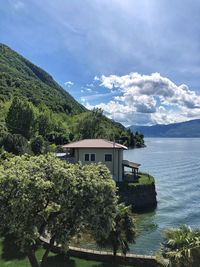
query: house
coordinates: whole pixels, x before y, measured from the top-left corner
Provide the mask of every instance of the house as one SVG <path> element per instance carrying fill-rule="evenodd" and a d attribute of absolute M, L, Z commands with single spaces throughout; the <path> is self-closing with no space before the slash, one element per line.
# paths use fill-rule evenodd
<path fill-rule="evenodd" d="M 63 148 L 69 151 L 66 153 L 68 161 L 75 163 L 80 161 L 83 164 L 97 163 L 100 162 L 106 165 L 110 171 L 113 177 L 116 182 L 120 182 L 127 177 L 125 172 L 125 168 L 132 168 L 132 173 L 131 171 L 132 177 L 129 173 L 128 179 L 137 177 L 140 164 L 133 163 L 128 161 L 123 161 L 123 151 L 128 149 L 126 146 L 110 141 L 103 139 L 86 139 L 64 145 Z"/>

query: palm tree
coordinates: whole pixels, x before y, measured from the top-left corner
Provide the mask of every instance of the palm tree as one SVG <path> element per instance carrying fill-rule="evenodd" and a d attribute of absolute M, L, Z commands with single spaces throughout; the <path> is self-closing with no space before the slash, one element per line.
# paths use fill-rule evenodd
<path fill-rule="evenodd" d="M 192 230 L 189 226 L 183 225 L 176 229 L 169 229 L 165 231 L 165 239 L 163 244 L 162 245 L 161 250 L 163 254 L 164 257 L 169 258 L 172 266 L 175 267 L 198 267 L 200 262 L 200 230 L 196 229 Z"/>
<path fill-rule="evenodd" d="M 119 204 L 117 207 L 117 210 L 115 218 L 115 222 L 113 228 L 110 232 L 107 238 L 103 237 L 98 238 L 96 242 L 101 247 L 111 248 L 113 252 L 113 255 L 116 256 L 118 250 L 121 250 L 124 255 L 129 251 L 129 243 L 134 243 L 135 233 L 135 224 L 132 213 L 131 212 L 131 208 L 127 207 L 123 204 Z"/>

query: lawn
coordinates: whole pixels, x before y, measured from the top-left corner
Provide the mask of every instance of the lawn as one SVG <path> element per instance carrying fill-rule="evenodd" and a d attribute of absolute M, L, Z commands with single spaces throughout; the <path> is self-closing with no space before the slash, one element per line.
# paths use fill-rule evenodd
<path fill-rule="evenodd" d="M 135 184 L 146 185 L 151 184 L 155 182 L 154 177 L 146 173 L 141 173 L 140 171 L 139 176 L 139 178 Z"/>
<path fill-rule="evenodd" d="M 129 188 L 141 186 L 150 185 L 155 183 L 155 181 L 154 177 L 150 175 L 147 173 L 145 173 L 139 172 L 138 179 L 136 179 L 133 181 L 128 181 L 130 182 L 126 181 L 117 183 L 117 187 L 121 190 L 126 189 L 128 186 Z"/>
<path fill-rule="evenodd" d="M 0 239 L 0 266 L 3 267 L 30 267 L 30 265 L 28 259 L 21 253 L 19 253 L 18 249 L 12 244 L 11 240 L 5 241 L 4 239 Z M 94 261 L 84 260 L 76 258 L 71 257 L 70 259 L 67 259 L 60 255 L 57 255 L 53 253 L 50 253 L 47 263 L 45 266 L 48 267 L 127 267 L 125 266 L 108 263 L 103 263 Z M 37 253 L 37 258 L 41 260 L 42 254 L 43 256 L 44 250 L 43 249 L 39 249 Z"/>

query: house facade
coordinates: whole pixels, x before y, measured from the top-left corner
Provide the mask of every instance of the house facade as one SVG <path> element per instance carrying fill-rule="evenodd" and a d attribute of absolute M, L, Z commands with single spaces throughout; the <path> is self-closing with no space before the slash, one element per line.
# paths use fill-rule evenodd
<path fill-rule="evenodd" d="M 117 143 L 102 139 L 86 139 L 79 141 L 68 144 L 63 146 L 63 148 L 69 151 L 68 153 L 68 157 L 71 162 L 82 162 L 82 164 L 100 163 L 98 162 L 100 162 L 106 165 L 110 171 L 112 175 L 114 180 L 117 182 L 119 182 L 123 180 L 123 151 L 127 149 L 127 147 Z"/>

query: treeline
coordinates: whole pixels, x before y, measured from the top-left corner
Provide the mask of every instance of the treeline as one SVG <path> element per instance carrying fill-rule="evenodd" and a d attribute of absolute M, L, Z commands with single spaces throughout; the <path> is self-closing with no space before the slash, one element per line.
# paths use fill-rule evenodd
<path fill-rule="evenodd" d="M 143 135 L 136 133 L 135 135 L 121 125 L 110 120 L 105 117 L 101 109 L 96 109 L 76 115 L 68 115 L 65 113 L 56 113 L 49 109 L 46 105 L 42 104 L 36 106 L 25 98 L 14 97 L 13 100 L 1 104 L 1 109 L 0 113 L 1 117 L 0 126 L 0 147 L 8 152 L 18 155 L 26 153 L 36 155 L 49 152 L 62 152 L 62 145 L 77 140 L 91 138 L 104 138 L 110 140 L 114 140 L 130 147 L 139 147 L 144 146 Z"/>

